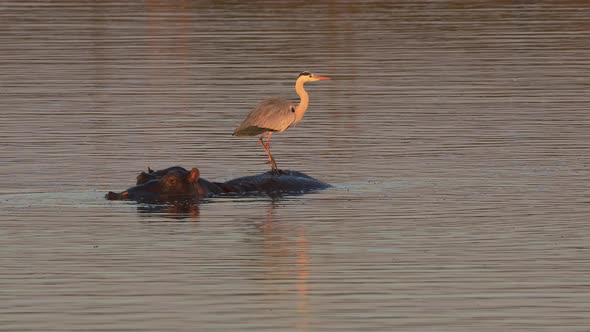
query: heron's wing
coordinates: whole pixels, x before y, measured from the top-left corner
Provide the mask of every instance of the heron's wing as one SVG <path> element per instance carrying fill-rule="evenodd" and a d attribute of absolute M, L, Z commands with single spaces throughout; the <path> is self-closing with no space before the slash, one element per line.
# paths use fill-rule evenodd
<path fill-rule="evenodd" d="M 262 101 L 248 114 L 246 118 L 234 132 L 234 135 L 241 136 L 254 136 L 269 131 L 284 131 L 291 125 L 294 123 L 295 119 L 294 105 L 288 100 L 281 98 L 270 98 Z"/>

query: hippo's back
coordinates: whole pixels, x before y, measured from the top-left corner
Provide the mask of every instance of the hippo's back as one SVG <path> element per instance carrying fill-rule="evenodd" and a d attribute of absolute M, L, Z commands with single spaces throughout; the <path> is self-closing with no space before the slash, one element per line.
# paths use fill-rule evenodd
<path fill-rule="evenodd" d="M 274 192 L 287 193 L 296 193 L 308 191 L 324 189 L 331 186 L 327 183 L 316 179 L 303 173 L 295 171 L 283 170 L 280 176 L 270 172 L 263 173 L 257 175 L 241 177 L 227 181 L 225 184 L 238 188 L 243 192 L 265 192 L 270 193 Z"/>

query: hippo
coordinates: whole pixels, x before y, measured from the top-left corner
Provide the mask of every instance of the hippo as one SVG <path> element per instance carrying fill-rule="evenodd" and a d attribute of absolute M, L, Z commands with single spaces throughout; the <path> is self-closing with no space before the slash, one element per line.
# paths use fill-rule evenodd
<path fill-rule="evenodd" d="M 135 186 L 120 193 L 110 192 L 104 196 L 109 200 L 131 200 L 149 203 L 180 201 L 198 201 L 204 198 L 218 196 L 233 196 L 262 193 L 272 195 L 287 193 L 300 193 L 328 188 L 329 184 L 297 171 L 281 170 L 278 176 L 273 170 L 257 175 L 241 177 L 224 182 L 211 182 L 200 177 L 200 171 L 196 168 L 189 171 L 179 166 L 154 171 L 148 168 L 148 172 L 141 172 L 137 177 Z"/>

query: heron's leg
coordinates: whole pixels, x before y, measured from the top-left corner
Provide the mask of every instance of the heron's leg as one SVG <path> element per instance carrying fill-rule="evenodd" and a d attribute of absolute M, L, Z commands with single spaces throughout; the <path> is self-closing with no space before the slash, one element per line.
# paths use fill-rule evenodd
<path fill-rule="evenodd" d="M 275 160 L 270 151 L 270 141 L 272 136 L 272 132 L 268 132 L 268 136 L 266 142 L 266 149 L 268 154 L 270 158 L 271 166 L 272 164 L 273 169 L 277 174 L 280 173 L 277 165 Z"/>
<path fill-rule="evenodd" d="M 266 151 L 267 149 L 270 153 L 270 141 L 272 136 L 272 132 L 268 132 L 267 131 L 268 135 L 266 142 Z"/>
<path fill-rule="evenodd" d="M 270 163 L 271 158 L 272 160 L 269 150 L 265 144 L 263 140 L 263 137 L 267 136 L 268 132 L 264 132 L 259 138 L 259 142 L 267 154 Z"/>
<path fill-rule="evenodd" d="M 259 142 L 265 150 L 268 156 L 269 160 L 271 164 L 272 171 L 279 173 L 278 168 L 274 159 L 270 151 L 270 139 L 272 135 L 272 132 L 264 132 L 259 138 Z M 262 138 L 266 136 L 268 136 L 267 140 L 265 145 Z"/>

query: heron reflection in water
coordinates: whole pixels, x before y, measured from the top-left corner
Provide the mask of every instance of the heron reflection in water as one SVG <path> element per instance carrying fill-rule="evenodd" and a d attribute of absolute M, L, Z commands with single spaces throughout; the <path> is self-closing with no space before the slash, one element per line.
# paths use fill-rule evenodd
<path fill-rule="evenodd" d="M 233 133 L 234 136 L 253 136 L 260 135 L 259 142 L 262 146 L 267 154 L 273 172 L 280 174 L 277 165 L 270 151 L 270 142 L 273 132 L 282 132 L 298 123 L 303 117 L 308 108 L 309 102 L 309 96 L 303 87 L 305 82 L 311 82 L 330 79 L 329 77 L 316 75 L 309 72 L 303 71 L 296 80 L 295 89 L 300 98 L 300 103 L 295 107 L 293 103 L 286 99 L 278 97 L 269 98 L 262 101 L 248 114 L 246 118 Z M 266 136 L 266 143 L 262 140 Z"/>

